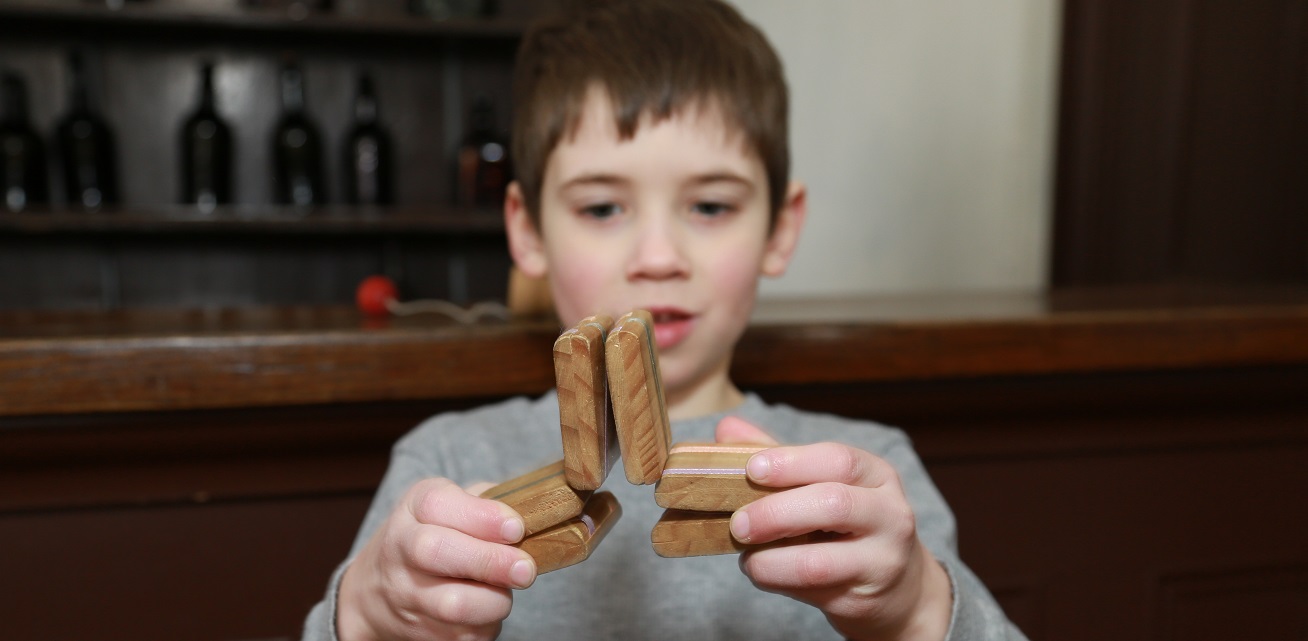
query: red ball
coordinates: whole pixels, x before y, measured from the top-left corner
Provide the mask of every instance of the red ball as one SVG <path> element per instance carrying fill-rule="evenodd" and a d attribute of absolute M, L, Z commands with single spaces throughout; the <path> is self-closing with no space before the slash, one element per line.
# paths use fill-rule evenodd
<path fill-rule="evenodd" d="M 356 289 L 356 303 L 359 310 L 367 316 L 385 316 L 389 314 L 387 302 L 398 299 L 398 290 L 396 284 L 390 279 L 384 276 L 376 275 L 365 278 Z"/>

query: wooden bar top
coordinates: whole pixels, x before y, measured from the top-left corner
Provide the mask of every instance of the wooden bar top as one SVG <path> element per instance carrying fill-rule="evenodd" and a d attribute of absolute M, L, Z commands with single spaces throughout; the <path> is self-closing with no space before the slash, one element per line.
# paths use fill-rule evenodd
<path fill-rule="evenodd" d="M 553 386 L 552 344 L 560 329 L 552 319 L 489 320 L 468 327 L 433 317 L 373 320 L 346 308 L 90 312 L 0 312 L 0 416 L 302 405 L 537 394 Z M 1308 289 L 1162 289 L 1154 288 L 1032 293 L 873 297 L 837 300 L 767 301 L 761 304 L 736 352 L 732 374 L 741 386 L 916 380 L 1093 372 L 1308 365 Z"/>

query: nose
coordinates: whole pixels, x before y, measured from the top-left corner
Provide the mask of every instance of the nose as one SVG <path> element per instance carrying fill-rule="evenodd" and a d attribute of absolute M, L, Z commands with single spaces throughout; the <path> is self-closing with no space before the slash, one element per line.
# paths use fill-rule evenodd
<path fill-rule="evenodd" d="M 635 228 L 635 236 L 626 269 L 628 280 L 666 280 L 687 277 L 690 269 L 685 246 L 683 231 L 670 216 L 642 216 Z"/>

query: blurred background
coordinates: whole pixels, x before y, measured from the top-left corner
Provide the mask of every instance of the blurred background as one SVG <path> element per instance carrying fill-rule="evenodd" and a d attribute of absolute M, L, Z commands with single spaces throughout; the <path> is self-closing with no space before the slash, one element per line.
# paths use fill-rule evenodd
<path fill-rule="evenodd" d="M 769 400 L 903 427 L 959 520 L 961 554 L 1032 640 L 1308 638 L 1308 287 L 1308 0 L 734 0 L 780 50 L 791 86 L 793 173 L 810 186 L 810 219 L 790 273 L 763 285 L 764 301 L 735 351 L 732 380 Z M 547 313 L 461 323 L 439 315 L 369 316 L 355 309 L 356 287 L 371 274 L 392 278 L 402 299 L 505 303 L 511 283 L 500 205 L 514 162 L 507 152 L 514 51 L 529 21 L 555 4 L 548 0 L 0 0 L 0 615 L 2 639 L 292 639 L 350 545 L 397 438 L 430 415 L 552 389 L 555 322 Z"/>
<path fill-rule="evenodd" d="M 445 298 L 460 303 L 505 298 L 507 271 L 496 197 L 513 168 L 506 154 L 515 41 L 541 3 L 371 0 L 126 0 L 108 5 L 74 0 L 5 0 L 0 62 L 5 71 L 6 198 L 0 225 L 0 308 L 87 309 L 349 304 L 355 284 L 372 272 L 395 278 L 405 296 Z M 831 1 L 801 11 L 781 0 L 741 0 L 739 9 L 770 36 L 784 59 L 792 89 L 794 174 L 810 184 L 812 217 L 790 275 L 764 284 L 764 297 L 1010 290 L 1103 284 L 1300 283 L 1308 282 L 1302 8 L 1289 1 L 1243 6 L 1178 1 L 1146 6 L 1043 0 L 1000 0 L 983 4 Z M 293 149 L 275 140 L 304 132 L 307 142 Z M 75 142 L 77 125 L 95 133 Z"/>

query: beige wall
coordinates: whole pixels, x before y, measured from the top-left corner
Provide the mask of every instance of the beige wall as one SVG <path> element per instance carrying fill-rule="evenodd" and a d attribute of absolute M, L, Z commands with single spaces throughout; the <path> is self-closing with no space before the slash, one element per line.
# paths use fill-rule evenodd
<path fill-rule="evenodd" d="M 1040 288 L 1046 281 L 1052 174 L 1052 145 L 1059 3 L 1047 0 L 733 0 L 743 13 L 767 33 L 785 61 L 792 94 L 792 139 L 795 175 L 810 185 L 810 219 L 795 262 L 785 278 L 764 283 L 764 296 Z"/>

